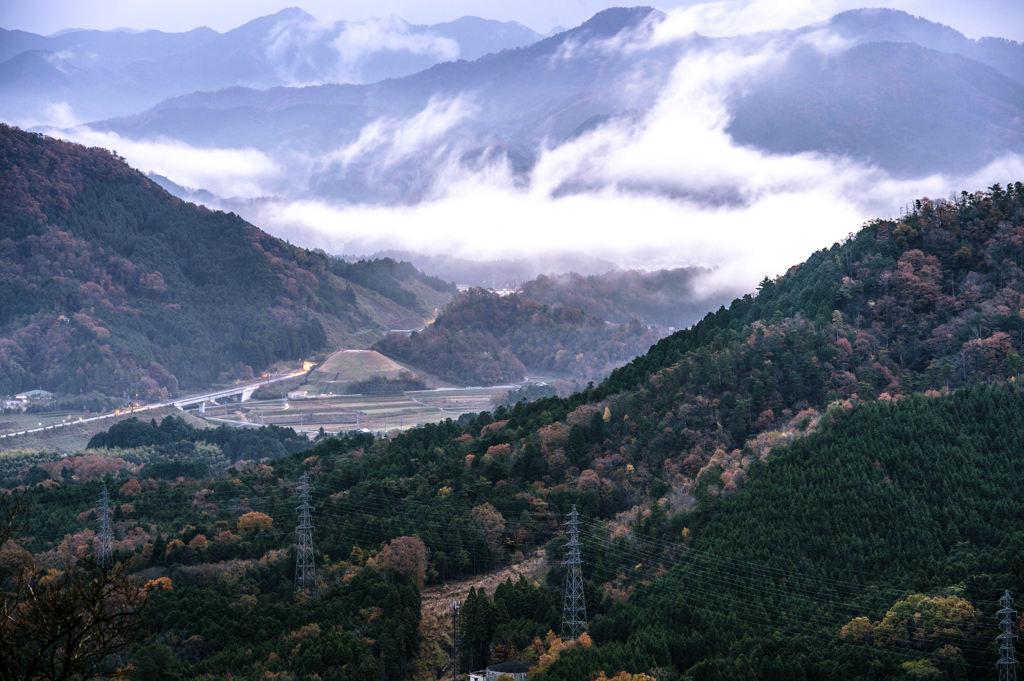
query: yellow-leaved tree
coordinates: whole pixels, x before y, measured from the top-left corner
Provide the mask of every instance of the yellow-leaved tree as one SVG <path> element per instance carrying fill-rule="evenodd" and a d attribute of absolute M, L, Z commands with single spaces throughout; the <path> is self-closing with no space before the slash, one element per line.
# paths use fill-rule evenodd
<path fill-rule="evenodd" d="M 867 617 L 855 617 L 840 630 L 840 636 L 847 641 L 862 644 L 870 644 L 889 649 L 907 651 L 935 652 L 945 657 L 960 657 L 960 646 L 977 630 L 982 614 L 967 599 L 954 595 L 927 596 L 922 594 L 912 594 L 894 604 L 879 622 L 871 623 Z"/>
<path fill-rule="evenodd" d="M 263 513 L 254 511 L 243 514 L 238 521 L 238 529 L 241 534 L 246 534 L 253 531 L 260 530 L 267 530 L 272 526 L 273 518 Z"/>

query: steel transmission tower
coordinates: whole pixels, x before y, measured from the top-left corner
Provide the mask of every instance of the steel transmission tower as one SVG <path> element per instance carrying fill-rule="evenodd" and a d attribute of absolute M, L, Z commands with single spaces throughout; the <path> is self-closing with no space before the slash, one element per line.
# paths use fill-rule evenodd
<path fill-rule="evenodd" d="M 456 600 L 450 600 L 450 611 L 452 619 L 453 632 L 452 659 L 452 681 L 458 681 L 459 667 L 460 629 L 461 625 L 461 602 Z"/>
<path fill-rule="evenodd" d="M 562 639 L 575 639 L 587 630 L 587 621 L 582 576 L 578 525 L 579 527 L 578 513 L 574 504 L 568 522 L 570 540 L 568 544 L 569 553 L 564 565 L 568 567 L 563 610 Z"/>
<path fill-rule="evenodd" d="M 100 523 L 100 531 L 97 537 L 97 556 L 100 567 L 106 569 L 112 567 L 113 559 L 111 520 L 109 501 L 109 495 L 105 484 L 100 499 L 99 517 Z"/>
<path fill-rule="evenodd" d="M 1013 621 L 1013 616 L 1017 614 L 1016 610 L 1012 609 L 1013 599 L 1006 590 L 999 602 L 1002 607 L 996 614 L 1001 618 L 999 623 L 1002 633 L 996 637 L 1000 645 L 1000 659 L 997 664 L 1000 681 L 1017 681 L 1014 640 L 1018 637 L 1011 632 Z"/>
<path fill-rule="evenodd" d="M 314 594 L 316 587 L 316 579 L 312 540 L 312 533 L 313 529 L 310 514 L 309 493 L 310 487 L 308 480 L 308 473 L 304 473 L 300 480 L 297 490 L 301 504 L 297 509 L 299 513 L 299 523 L 297 529 L 297 538 L 296 551 L 297 555 L 295 579 L 296 586 L 310 594 Z"/>

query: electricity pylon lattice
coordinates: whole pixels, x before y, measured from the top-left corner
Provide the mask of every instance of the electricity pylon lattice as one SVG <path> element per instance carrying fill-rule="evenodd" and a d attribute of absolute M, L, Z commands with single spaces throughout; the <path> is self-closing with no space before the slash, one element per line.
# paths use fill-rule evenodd
<path fill-rule="evenodd" d="M 452 657 L 451 661 L 452 669 L 452 681 L 458 681 L 459 667 L 459 653 L 460 639 L 461 617 L 461 602 L 456 600 L 450 600 L 450 609 L 452 620 L 453 632 Z"/>
<path fill-rule="evenodd" d="M 569 529 L 568 555 L 564 564 L 568 569 L 563 608 L 562 639 L 577 639 L 582 633 L 587 631 L 587 622 L 581 566 L 579 534 L 578 528 L 579 524 L 578 514 L 574 504 L 567 525 Z"/>
<path fill-rule="evenodd" d="M 1016 610 L 1012 609 L 1013 599 L 1006 590 L 999 602 L 1002 607 L 997 613 L 1000 618 L 999 625 L 1002 632 L 997 637 L 1000 647 L 1000 659 L 997 665 L 999 672 L 999 681 L 1017 681 L 1014 639 L 1018 637 L 1012 633 L 1013 616 L 1017 614 Z"/>
<path fill-rule="evenodd" d="M 111 527 L 111 518 L 109 502 L 109 495 L 105 484 L 99 502 L 100 505 L 99 510 L 100 532 L 97 536 L 97 544 L 96 549 L 97 557 L 100 567 L 106 569 L 111 567 L 113 562 L 112 532 Z"/>
<path fill-rule="evenodd" d="M 295 579 L 297 588 L 302 589 L 311 594 L 315 593 L 316 579 L 312 540 L 312 533 L 313 529 L 310 514 L 309 493 L 311 487 L 308 481 L 308 473 L 304 473 L 300 480 L 297 490 L 301 504 L 296 510 L 299 511 L 299 521 L 297 529 L 296 551 L 297 555 Z"/>

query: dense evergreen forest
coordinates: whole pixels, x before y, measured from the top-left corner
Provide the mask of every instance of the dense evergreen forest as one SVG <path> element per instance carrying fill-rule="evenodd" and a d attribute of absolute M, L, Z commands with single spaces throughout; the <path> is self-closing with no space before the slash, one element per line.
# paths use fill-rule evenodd
<path fill-rule="evenodd" d="M 407 262 L 399 262 L 389 258 L 381 258 L 351 262 L 336 258 L 331 258 L 327 268 L 337 276 L 379 293 L 385 297 L 409 309 L 417 309 L 418 301 L 414 292 L 402 287 L 400 282 L 418 280 L 438 292 L 454 294 L 458 291 L 454 283 L 444 281 L 436 277 L 425 275 Z"/>
<path fill-rule="evenodd" d="M 634 319 L 628 324 L 608 324 L 600 318 L 571 307 L 550 307 L 517 294 L 501 296 L 480 288 L 473 288 L 458 294 L 441 312 L 431 325 L 411 336 L 391 333 L 373 347 L 381 353 L 409 363 L 437 376 L 466 385 L 497 384 L 521 380 L 526 374 L 526 368 L 562 372 L 584 378 L 605 376 L 614 368 L 645 352 L 661 335 Z"/>
<path fill-rule="evenodd" d="M 349 263 L 287 244 L 253 227 L 238 217 L 179 201 L 105 149 L 91 149 L 0 125 L 0 395 L 38 387 L 75 395 L 97 389 L 117 397 L 125 393 L 152 401 L 174 394 L 182 387 L 196 388 L 257 373 L 279 360 L 304 358 L 328 346 L 330 336 L 384 325 L 375 320 L 374 304 L 390 305 L 389 314 L 422 319 L 433 312 L 415 290 L 434 292 L 429 298 L 446 299 L 452 287 L 389 259 Z"/>
<path fill-rule="evenodd" d="M 240 454 L 229 431 L 192 429 L 172 417 L 159 424 L 125 421 L 94 440 L 92 450 L 65 459 L 20 453 L 19 465 L 5 468 L 0 485 L 32 502 L 19 543 L 5 545 L 0 578 L 6 586 L 21 569 L 56 567 L 93 549 L 101 484 L 113 493 L 115 556 L 147 587 L 146 638 L 110 656 L 107 665 L 167 669 L 172 678 L 428 679 L 436 679 L 446 641 L 420 608 L 420 591 L 512 564 L 544 547 L 548 569 L 543 579 L 508 581 L 491 594 L 474 590 L 463 606 L 461 671 L 516 658 L 532 664 L 534 681 L 673 681 L 685 679 L 997 679 L 996 602 L 1004 591 L 1024 595 L 1021 452 L 1024 435 L 1024 393 L 1018 385 L 1024 258 L 1024 187 L 1016 185 L 943 201 L 923 200 L 898 221 L 878 221 L 694 326 L 664 340 L 602 383 L 565 398 L 545 397 L 410 430 L 389 440 L 358 434 L 304 441 L 279 428 L 246 435 L 263 441 Z M 588 634 L 570 642 L 559 638 L 566 513 L 579 509 Z M 318 594 L 294 593 L 296 488 L 303 473 L 311 478 Z"/>

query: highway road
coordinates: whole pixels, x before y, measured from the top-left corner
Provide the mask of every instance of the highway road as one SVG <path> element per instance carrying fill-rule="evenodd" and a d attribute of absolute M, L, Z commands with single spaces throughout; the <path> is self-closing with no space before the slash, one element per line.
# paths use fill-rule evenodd
<path fill-rule="evenodd" d="M 302 369 L 285 374 L 281 374 L 258 381 L 224 390 L 220 390 L 166 401 L 133 408 L 129 412 L 123 411 L 82 418 L 74 421 L 49 425 L 0 435 L 0 439 L 14 437 L 21 435 L 59 429 L 94 421 L 122 416 L 126 413 L 136 414 L 150 410 L 181 404 L 189 404 L 209 400 L 213 400 L 277 382 L 294 378 L 305 375 L 310 370 Z"/>

